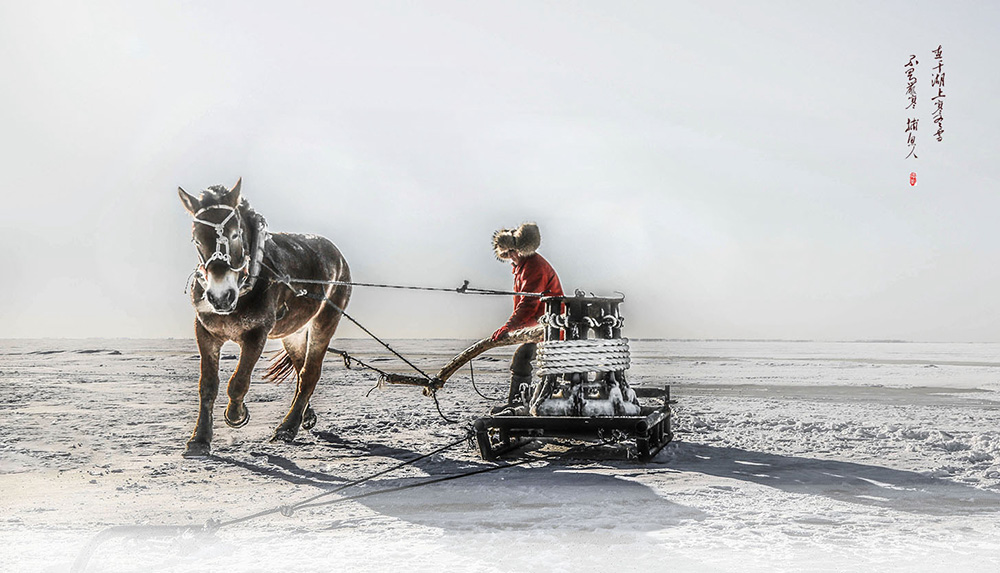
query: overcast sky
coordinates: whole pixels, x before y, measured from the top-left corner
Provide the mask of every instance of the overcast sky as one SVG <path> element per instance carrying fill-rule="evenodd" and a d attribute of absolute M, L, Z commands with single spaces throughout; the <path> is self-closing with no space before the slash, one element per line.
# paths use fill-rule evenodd
<path fill-rule="evenodd" d="M 177 185 L 191 192 L 243 178 L 244 195 L 276 231 L 315 232 L 334 240 L 350 262 L 356 280 L 434 286 L 511 287 L 510 267 L 492 258 L 492 231 L 533 219 L 542 229 L 542 252 L 556 267 L 567 290 L 627 294 L 625 334 L 632 337 L 1000 341 L 1000 103 L 1000 10 L 986 2 L 712 2 L 0 2 L 0 337 L 192 337 L 193 312 L 182 288 L 196 261 L 188 217 L 176 196 Z M 384 337 L 477 337 L 489 334 L 510 314 L 510 299 L 357 289 L 348 312 Z M 943 142 L 933 139 L 930 77 L 938 44 L 946 73 Z M 907 110 L 904 63 L 917 54 L 917 111 Z M 915 158 L 907 158 L 906 118 L 919 118 Z M 345 325 L 341 336 L 363 336 Z"/>

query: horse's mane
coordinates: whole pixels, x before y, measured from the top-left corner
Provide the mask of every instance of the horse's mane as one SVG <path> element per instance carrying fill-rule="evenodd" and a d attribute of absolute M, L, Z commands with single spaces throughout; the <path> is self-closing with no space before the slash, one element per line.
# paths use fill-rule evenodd
<path fill-rule="evenodd" d="M 209 195 L 213 197 L 217 200 L 223 195 L 229 191 L 229 189 L 222 185 L 214 185 L 207 188 L 202 194 L 203 198 L 204 196 Z"/>

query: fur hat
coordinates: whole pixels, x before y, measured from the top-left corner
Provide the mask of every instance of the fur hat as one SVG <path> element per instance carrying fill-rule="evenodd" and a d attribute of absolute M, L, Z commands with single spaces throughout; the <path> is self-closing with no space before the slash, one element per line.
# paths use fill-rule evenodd
<path fill-rule="evenodd" d="M 541 237 L 537 224 L 530 222 L 522 223 L 517 229 L 500 229 L 494 233 L 492 241 L 494 251 L 498 260 L 504 260 L 508 258 L 504 256 L 509 250 L 516 250 L 522 257 L 534 254 L 540 245 Z"/>

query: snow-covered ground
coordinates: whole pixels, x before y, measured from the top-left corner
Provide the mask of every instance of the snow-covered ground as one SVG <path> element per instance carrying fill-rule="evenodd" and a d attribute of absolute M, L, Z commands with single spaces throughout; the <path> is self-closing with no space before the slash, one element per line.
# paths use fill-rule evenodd
<path fill-rule="evenodd" d="M 484 571 L 941 571 L 1000 571 L 1000 344 L 851 343 L 633 340 L 630 380 L 637 385 L 672 385 L 677 439 L 648 464 L 627 459 L 626 449 L 566 449 L 571 443 L 528 448 L 506 459 L 523 465 L 417 488 L 300 510 L 287 517 L 277 513 L 222 527 L 210 535 L 191 532 L 163 537 L 113 536 L 95 546 L 86 571 Z M 218 402 L 213 458 L 193 461 L 180 456 L 196 416 L 198 355 L 191 340 L 0 340 L 0 571 L 65 572 L 99 531 L 122 525 L 191 525 L 195 531 L 210 518 L 222 522 L 303 500 L 463 438 L 467 423 L 490 406 L 469 385 L 468 371 L 454 377 L 439 395 L 444 413 L 464 423 L 449 425 L 415 387 L 390 387 L 369 392 L 375 377 L 329 358 L 313 403 L 320 422 L 290 445 L 267 442 L 289 404 L 294 386 L 262 383 L 258 372 L 247 403 L 253 419 L 237 431 L 220 422 L 225 397 Z M 325 501 L 489 467 L 464 443 L 411 466 L 319 500 Z M 429 370 L 444 365 L 468 340 L 396 341 L 393 346 Z M 501 394 L 508 353 L 497 351 L 474 362 L 481 391 Z M 384 369 L 406 371 L 368 340 L 334 340 L 334 344 Z M 225 347 L 224 374 L 234 368 L 236 347 Z"/>

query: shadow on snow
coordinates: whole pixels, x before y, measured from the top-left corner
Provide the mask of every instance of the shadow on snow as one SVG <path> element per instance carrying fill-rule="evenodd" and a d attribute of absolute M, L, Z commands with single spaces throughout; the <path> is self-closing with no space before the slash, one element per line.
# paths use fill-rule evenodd
<path fill-rule="evenodd" d="M 527 465 L 504 468 L 443 483 L 363 498 L 350 502 L 361 504 L 379 514 L 426 526 L 454 531 L 540 530 L 641 532 L 654 531 L 679 524 L 682 520 L 703 519 L 702 511 L 669 501 L 644 484 L 611 475 L 607 471 L 618 471 L 605 465 L 595 472 L 592 458 L 575 459 L 569 456 L 549 456 Z M 496 466 L 486 462 L 435 455 L 412 464 L 423 473 L 419 476 L 396 477 L 391 473 L 333 495 L 328 500 L 419 483 L 438 477 L 461 474 Z M 253 453 L 255 457 L 263 458 L 264 464 L 252 464 L 221 456 L 212 456 L 215 461 L 231 464 L 258 474 L 294 483 L 332 489 L 359 476 L 340 476 L 303 469 L 287 459 L 271 454 Z M 313 432 L 318 445 L 350 452 L 350 456 L 387 458 L 404 462 L 423 455 L 410 449 L 383 444 L 352 442 L 330 432 Z M 534 459 L 529 448 L 511 460 Z M 644 465 L 619 462 L 632 470 L 641 469 Z M 331 529 L 342 526 L 339 519 L 330 522 Z M 389 468 L 393 464 L 383 464 L 378 470 Z"/>
<path fill-rule="evenodd" d="M 933 516 L 962 515 L 997 512 L 1000 505 L 1000 494 L 944 479 L 929 477 L 916 472 L 851 462 L 772 454 L 727 447 L 680 443 L 674 449 L 675 455 L 668 465 L 671 469 L 699 473 L 750 482 L 775 488 L 790 493 L 826 496 L 833 500 Z"/>

